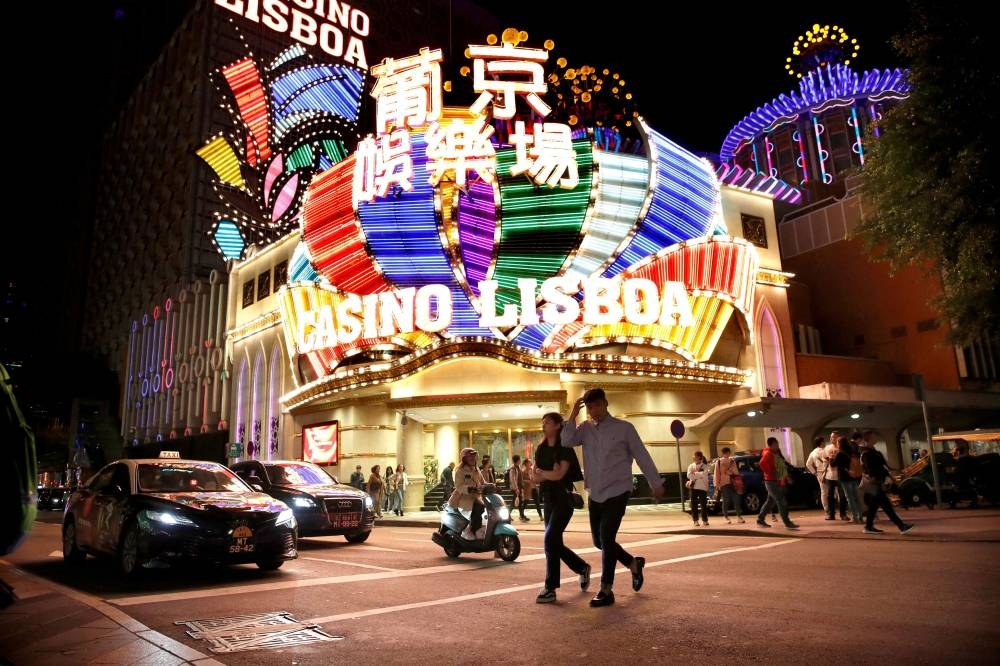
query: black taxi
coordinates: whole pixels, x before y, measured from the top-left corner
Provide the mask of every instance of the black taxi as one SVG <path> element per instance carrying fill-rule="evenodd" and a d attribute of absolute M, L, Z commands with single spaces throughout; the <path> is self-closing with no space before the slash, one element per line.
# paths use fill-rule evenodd
<path fill-rule="evenodd" d="M 355 543 L 364 542 L 370 535 L 375 519 L 372 499 L 367 493 L 351 486 L 342 484 L 318 465 L 309 462 L 289 460 L 264 461 L 248 460 L 231 465 L 232 469 L 245 481 L 287 504 L 294 511 L 299 527 L 299 532 L 301 536 L 322 535 L 343 535 L 348 542 Z"/>
<path fill-rule="evenodd" d="M 73 564 L 82 562 L 87 554 L 114 556 L 125 575 L 133 575 L 145 568 L 160 567 L 183 559 L 227 564 L 252 563 L 265 570 L 279 569 L 286 560 L 297 558 L 297 525 L 293 512 L 283 502 L 250 487 L 228 468 L 216 462 L 179 459 L 175 452 L 163 452 L 158 459 L 124 459 L 106 465 L 84 485 L 72 492 L 65 506 L 62 531 L 64 561 Z"/>

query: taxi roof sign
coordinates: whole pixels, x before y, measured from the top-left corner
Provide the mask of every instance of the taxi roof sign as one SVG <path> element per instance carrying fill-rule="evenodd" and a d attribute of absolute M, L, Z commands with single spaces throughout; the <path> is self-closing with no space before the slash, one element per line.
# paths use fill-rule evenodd
<path fill-rule="evenodd" d="M 180 459 L 180 455 L 179 451 L 161 451 L 158 456 L 159 458 L 174 459 Z"/>

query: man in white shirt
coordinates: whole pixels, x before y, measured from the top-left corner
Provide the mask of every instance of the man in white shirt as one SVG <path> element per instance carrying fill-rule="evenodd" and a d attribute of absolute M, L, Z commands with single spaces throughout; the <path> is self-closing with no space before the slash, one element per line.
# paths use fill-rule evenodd
<path fill-rule="evenodd" d="M 827 515 L 831 515 L 828 509 L 829 493 L 829 488 L 825 482 L 825 478 L 828 466 L 828 462 L 825 451 L 825 438 L 821 435 L 814 437 L 814 449 L 807 458 L 806 467 L 817 479 L 821 492 L 821 503 L 824 511 Z"/>
<path fill-rule="evenodd" d="M 633 589 L 638 592 L 643 583 L 643 569 L 645 558 L 632 556 L 618 544 L 616 538 L 633 487 L 632 462 L 637 462 L 657 500 L 662 499 L 664 495 L 662 482 L 655 464 L 633 425 L 610 415 L 607 409 L 608 403 L 603 389 L 597 388 L 587 391 L 583 397 L 575 401 L 572 412 L 561 428 L 561 442 L 563 446 L 583 446 L 585 473 L 585 486 L 589 492 L 589 513 L 593 542 L 602 552 L 601 589 L 590 602 L 590 606 L 606 606 L 614 603 L 613 587 L 615 567 L 619 561 L 631 570 Z M 580 411 L 585 405 L 590 418 L 577 426 L 576 420 Z"/>

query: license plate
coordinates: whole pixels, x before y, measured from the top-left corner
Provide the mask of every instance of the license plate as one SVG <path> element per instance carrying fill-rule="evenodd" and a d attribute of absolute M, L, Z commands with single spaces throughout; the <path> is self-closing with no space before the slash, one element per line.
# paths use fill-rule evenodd
<path fill-rule="evenodd" d="M 253 539 L 253 531 L 245 525 L 241 525 L 235 529 L 232 534 L 233 538 L 232 542 L 229 546 L 228 551 L 231 554 L 248 553 L 254 552 L 255 546 Z"/>
<path fill-rule="evenodd" d="M 338 528 L 355 527 L 360 526 L 360 514 L 356 513 L 348 513 L 350 514 L 331 515 L 330 518 L 332 527 Z"/>

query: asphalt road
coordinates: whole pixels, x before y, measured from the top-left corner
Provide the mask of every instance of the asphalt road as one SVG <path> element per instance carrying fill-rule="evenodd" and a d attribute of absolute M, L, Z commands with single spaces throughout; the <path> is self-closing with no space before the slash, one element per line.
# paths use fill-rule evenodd
<path fill-rule="evenodd" d="M 647 558 L 645 587 L 638 593 L 631 591 L 629 574 L 620 568 L 615 587 L 617 603 L 609 608 L 590 608 L 588 602 L 598 586 L 599 557 L 585 533 L 567 533 L 567 543 L 595 567 L 591 593 L 580 592 L 576 577 L 566 568 L 557 604 L 537 605 L 534 600 L 545 574 L 541 532 L 522 531 L 522 554 L 514 564 L 484 554 L 446 558 L 425 527 L 378 527 L 366 543 L 352 545 L 337 537 L 300 539 L 300 557 L 276 572 L 263 572 L 252 566 L 153 571 L 135 583 L 122 580 L 112 563 L 90 559 L 79 569 L 66 568 L 59 554 L 58 524 L 37 523 L 26 542 L 7 560 L 19 567 L 111 604 L 145 625 L 226 664 L 515 664 L 786 663 L 995 664 L 1000 637 L 1000 580 L 994 570 L 1000 554 L 998 543 L 846 540 L 680 534 L 620 534 L 625 549 Z M 250 651 L 212 653 L 209 639 L 232 646 L 265 645 Z M 243 632 L 232 630 L 233 618 L 242 618 Z"/>

